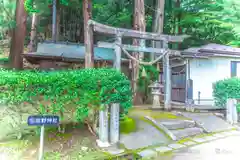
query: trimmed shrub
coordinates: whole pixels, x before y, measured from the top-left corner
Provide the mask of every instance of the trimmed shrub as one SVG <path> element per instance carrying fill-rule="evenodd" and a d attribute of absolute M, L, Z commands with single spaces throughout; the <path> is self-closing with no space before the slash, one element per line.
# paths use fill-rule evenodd
<path fill-rule="evenodd" d="M 237 112 L 240 113 L 240 104 L 238 102 L 237 107 Z"/>
<path fill-rule="evenodd" d="M 240 79 L 238 78 L 229 78 L 231 79 L 227 79 L 218 81 L 214 84 L 213 93 L 214 98 L 215 102 L 215 105 L 220 108 L 225 108 L 226 102 L 228 98 L 231 98 L 240 99 Z"/>
<path fill-rule="evenodd" d="M 7 58 L 0 58 L 0 64 L 5 64 L 9 62 L 9 59 Z"/>
<path fill-rule="evenodd" d="M 135 132 L 137 130 L 136 121 L 133 119 L 127 116 L 123 116 L 125 117 L 121 119 L 120 122 L 120 132 L 126 134 L 133 132 Z"/>
<path fill-rule="evenodd" d="M 33 70 L 23 71 L 6 70 L 0 69 L 1 78 L 0 79 L 0 103 L 3 102 L 9 104 L 22 104 L 27 103 L 34 104 L 38 101 L 40 101 L 39 112 L 41 114 L 57 114 L 65 111 L 71 109 L 75 116 L 71 118 L 81 121 L 91 118 L 91 115 L 96 114 L 103 104 L 120 103 L 121 109 L 123 111 L 127 111 L 132 105 L 132 95 L 130 87 L 130 82 L 125 75 L 120 72 L 113 69 L 101 68 L 103 69 L 91 69 L 56 71 L 45 72 Z"/>
<path fill-rule="evenodd" d="M 0 58 L 0 62 L 9 62 L 9 59 L 7 58 Z"/>

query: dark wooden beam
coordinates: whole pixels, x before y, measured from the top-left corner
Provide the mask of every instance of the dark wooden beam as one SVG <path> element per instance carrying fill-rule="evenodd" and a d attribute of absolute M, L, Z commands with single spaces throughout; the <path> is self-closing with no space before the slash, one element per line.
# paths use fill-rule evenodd
<path fill-rule="evenodd" d="M 123 37 L 127 37 L 138 38 L 142 39 L 159 41 L 176 42 L 181 42 L 186 38 L 191 37 L 187 35 L 167 35 L 154 33 L 138 31 L 134 30 L 121 28 L 117 28 L 105 25 L 92 20 L 89 20 L 89 24 L 92 24 L 93 26 L 94 31 L 105 34 L 114 35 L 120 35 Z"/>

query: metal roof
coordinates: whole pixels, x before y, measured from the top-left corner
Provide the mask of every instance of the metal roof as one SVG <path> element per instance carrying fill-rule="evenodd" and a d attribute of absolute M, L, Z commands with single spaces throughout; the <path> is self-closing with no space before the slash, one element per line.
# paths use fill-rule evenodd
<path fill-rule="evenodd" d="M 181 52 L 181 55 L 184 57 L 201 58 L 206 58 L 216 56 L 228 56 L 233 57 L 240 56 L 240 48 L 233 47 L 224 45 L 216 44 L 211 43 L 211 44 L 204 45 L 200 47 L 197 47 L 189 48 Z"/>
<path fill-rule="evenodd" d="M 38 43 L 37 52 L 29 53 L 24 53 L 23 56 L 28 59 L 28 58 L 35 59 L 40 59 L 38 60 L 45 59 L 52 59 L 62 61 L 69 61 L 71 62 L 83 60 L 85 59 L 85 47 L 83 44 L 69 43 L 65 43 L 57 42 L 59 43 L 48 42 L 44 42 L 42 43 Z M 115 58 L 114 50 L 112 49 L 96 47 L 94 47 L 94 60 L 100 60 L 113 61 Z"/>

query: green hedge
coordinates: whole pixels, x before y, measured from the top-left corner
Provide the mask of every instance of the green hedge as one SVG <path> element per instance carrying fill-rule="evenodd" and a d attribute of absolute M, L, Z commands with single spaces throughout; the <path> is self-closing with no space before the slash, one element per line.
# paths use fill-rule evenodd
<path fill-rule="evenodd" d="M 132 106 L 132 95 L 130 87 L 130 82 L 124 74 L 114 69 L 108 69 L 105 68 L 101 69 L 90 69 L 74 70 L 60 71 L 42 72 L 33 70 L 25 71 L 17 71 L 0 69 L 1 78 L 0 79 L 0 101 L 7 103 L 17 104 L 28 103 L 34 103 L 40 99 L 50 102 L 48 105 L 44 104 L 40 105 L 41 113 L 45 114 L 48 112 L 54 113 L 64 112 L 70 105 L 75 107 L 76 119 L 82 121 L 88 117 L 91 111 L 100 109 L 101 104 L 120 103 L 121 109 L 125 111 Z"/>
<path fill-rule="evenodd" d="M 240 79 L 238 78 L 231 78 L 229 79 L 221 80 L 216 82 L 214 85 L 213 91 L 213 95 L 215 100 L 215 104 L 217 107 L 224 108 L 226 103 L 226 100 L 229 98 L 233 98 L 240 99 Z"/>
<path fill-rule="evenodd" d="M 9 59 L 7 58 L 0 58 L 0 64 L 3 63 L 9 62 Z"/>

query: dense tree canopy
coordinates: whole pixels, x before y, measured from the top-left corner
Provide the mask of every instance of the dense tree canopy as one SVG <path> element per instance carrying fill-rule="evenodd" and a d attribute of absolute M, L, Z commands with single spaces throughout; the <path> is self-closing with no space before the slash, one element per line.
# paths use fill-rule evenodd
<path fill-rule="evenodd" d="M 240 29 L 239 25 L 240 15 L 240 0 L 181 0 L 180 7 L 178 7 L 175 0 L 170 0 L 165 2 L 165 19 L 164 32 L 170 34 L 176 34 L 181 33 L 190 35 L 192 38 L 187 41 L 187 46 L 192 45 L 200 45 L 209 42 L 213 42 L 238 46 L 240 45 L 239 38 Z M 93 0 L 93 17 L 96 21 L 110 25 L 128 28 L 132 28 L 133 14 L 133 0 Z M 1 34 L 6 30 L 15 26 L 14 16 L 16 4 L 16 0 L 4 0 L 0 2 L 0 10 L 3 16 L 0 17 L 0 26 Z M 40 15 L 49 16 L 51 15 L 50 8 L 51 0 L 25 0 L 25 7 L 28 13 L 36 12 Z M 155 0 L 145 0 L 147 31 L 152 31 L 152 21 L 155 10 Z M 82 8 L 82 0 L 61 0 L 60 4 L 73 8 L 75 7 Z"/>

